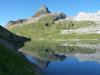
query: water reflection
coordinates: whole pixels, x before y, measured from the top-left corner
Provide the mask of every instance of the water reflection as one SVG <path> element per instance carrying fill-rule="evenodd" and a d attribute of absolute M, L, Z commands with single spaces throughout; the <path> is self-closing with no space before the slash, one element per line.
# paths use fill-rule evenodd
<path fill-rule="evenodd" d="M 31 56 L 27 56 L 27 57 L 31 62 L 37 64 L 35 65 L 39 65 L 46 74 L 47 75 L 100 75 L 100 64 L 95 61 L 81 61 L 81 62 L 75 57 L 70 56 L 65 58 L 66 59 L 60 60 L 61 59 L 54 61 L 43 61 L 45 62 L 40 65 L 38 61 Z"/>
<path fill-rule="evenodd" d="M 47 75 L 100 75 L 100 48 L 99 50 L 100 44 L 96 45 L 98 44 L 72 44 L 62 43 L 64 44 L 58 43 L 45 42 L 47 41 L 43 42 L 38 42 L 36 46 L 34 44 L 32 50 L 30 50 L 31 52 L 25 54 L 29 55 L 30 56 L 25 56 L 33 63 L 34 63 L 42 69 L 44 70 Z M 38 55 L 39 58 L 34 58 L 34 55 Z M 32 51 L 34 54 L 32 54 L 31 55 Z"/>
<path fill-rule="evenodd" d="M 35 64 L 42 69 L 43 69 L 47 68 L 49 64 L 53 61 L 55 61 L 53 60 L 52 61 L 46 60 L 35 58 L 34 57 L 30 55 L 26 55 L 26 57 L 31 63 Z M 56 59 L 54 58 L 56 62 L 58 60 L 62 61 L 67 58 L 65 57 L 67 56 L 63 55 L 56 54 L 54 56 L 56 55 Z M 54 59 L 52 57 L 50 58 Z"/>
<path fill-rule="evenodd" d="M 96 63 L 98 62 L 93 61 L 89 62 L 91 61 L 79 62 L 76 58 L 72 57 L 68 57 L 68 58 L 62 61 L 58 60 L 59 61 L 54 61 L 50 63 L 49 64 L 47 68 L 45 69 L 46 75 L 100 75 L 100 64 Z"/>

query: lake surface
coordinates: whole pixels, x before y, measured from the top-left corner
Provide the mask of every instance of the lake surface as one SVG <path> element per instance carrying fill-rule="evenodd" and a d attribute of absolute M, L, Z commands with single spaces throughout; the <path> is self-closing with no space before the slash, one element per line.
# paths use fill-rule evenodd
<path fill-rule="evenodd" d="M 68 57 L 63 60 L 52 61 L 44 68 L 43 69 L 46 74 L 47 75 L 100 75 L 100 64 L 95 61 L 82 61 L 80 62 L 77 58 L 73 57 Z M 36 61 L 32 59 L 33 58 L 28 56 L 28 59 L 34 63 L 35 62 L 36 64 Z"/>
<path fill-rule="evenodd" d="M 72 57 L 67 57 L 69 58 L 64 59 L 66 60 L 60 61 L 51 62 L 45 70 L 46 74 L 49 75 L 100 75 L 100 64 L 96 63 L 98 62 L 93 61 L 89 62 L 90 61 L 83 62 L 79 62 L 76 58 Z"/>

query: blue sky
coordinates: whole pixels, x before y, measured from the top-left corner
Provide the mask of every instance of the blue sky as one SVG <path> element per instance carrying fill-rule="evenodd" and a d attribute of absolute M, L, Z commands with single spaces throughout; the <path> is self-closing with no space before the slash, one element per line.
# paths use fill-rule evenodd
<path fill-rule="evenodd" d="M 50 11 L 55 12 L 63 12 L 67 14 L 65 15 L 73 16 L 77 14 L 77 13 L 81 11 L 88 12 L 97 12 L 95 11 L 100 10 L 100 0 L 0 0 L 0 25 L 3 25 L 7 23 L 7 21 L 11 20 L 15 20 L 19 19 L 26 18 L 33 16 L 37 10 L 38 10 L 41 5 L 46 5 L 49 9 Z"/>

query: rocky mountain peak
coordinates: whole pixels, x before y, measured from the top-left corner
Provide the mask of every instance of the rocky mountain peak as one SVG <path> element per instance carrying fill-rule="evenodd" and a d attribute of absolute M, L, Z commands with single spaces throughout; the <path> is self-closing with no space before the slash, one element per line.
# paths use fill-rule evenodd
<path fill-rule="evenodd" d="M 38 11 L 36 13 L 34 17 L 38 17 L 45 14 L 51 13 L 48 8 L 49 7 L 47 7 L 44 5 L 42 5 Z"/>

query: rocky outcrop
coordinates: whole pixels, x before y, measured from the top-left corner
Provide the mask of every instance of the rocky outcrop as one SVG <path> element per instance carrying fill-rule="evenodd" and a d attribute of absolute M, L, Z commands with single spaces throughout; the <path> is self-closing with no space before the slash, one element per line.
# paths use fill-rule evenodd
<path fill-rule="evenodd" d="M 59 19 L 65 19 L 67 17 L 66 14 L 64 14 L 63 12 L 59 14 Z"/>
<path fill-rule="evenodd" d="M 22 23 L 28 20 L 24 19 L 20 19 L 15 21 L 10 21 L 6 24 L 9 25 L 10 25 Z"/>
<path fill-rule="evenodd" d="M 7 25 L 11 25 L 15 24 L 16 21 L 8 21 Z"/>
<path fill-rule="evenodd" d="M 63 13 L 49 13 L 51 14 L 41 16 L 39 19 L 41 21 L 56 21 L 61 19 L 65 19 L 66 17 L 67 16 Z"/>
<path fill-rule="evenodd" d="M 34 16 L 35 17 L 37 17 L 42 16 L 42 15 L 51 13 L 45 5 L 42 5 L 39 10 L 38 10 Z"/>

